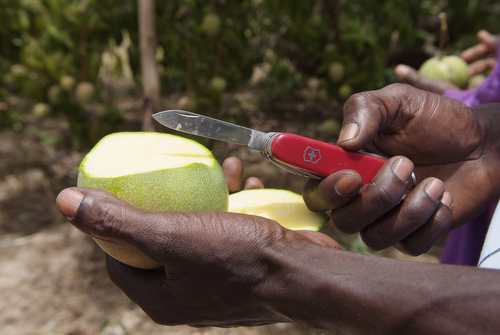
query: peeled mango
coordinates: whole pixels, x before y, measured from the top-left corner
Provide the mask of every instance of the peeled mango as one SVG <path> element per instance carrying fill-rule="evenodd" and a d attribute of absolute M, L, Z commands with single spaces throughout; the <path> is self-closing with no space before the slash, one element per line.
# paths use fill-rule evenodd
<path fill-rule="evenodd" d="M 287 190 L 267 189 L 245 190 L 229 195 L 226 180 L 221 167 L 208 149 L 199 143 L 183 137 L 168 134 L 147 132 L 124 132 L 111 134 L 101 139 L 84 158 L 79 166 L 77 186 L 102 189 L 135 206 L 151 212 L 164 211 L 174 211 L 191 212 L 211 210 L 250 214 L 265 217 L 276 221 L 287 228 L 297 230 L 318 230 L 330 220 L 325 212 L 313 212 L 308 209 L 301 195 Z M 95 239 L 96 243 L 109 255 L 130 266 L 145 269 L 159 268 L 160 264 L 131 246 L 102 240 Z"/>
<path fill-rule="evenodd" d="M 301 195 L 288 190 L 278 189 L 251 189 L 234 193 L 229 196 L 229 212 L 255 215 L 274 220 L 286 228 L 294 230 L 308 230 L 319 231 L 329 220 L 328 215 L 324 212 L 313 212 L 308 209 Z"/>
<path fill-rule="evenodd" d="M 434 57 L 427 60 L 423 63 L 419 70 L 420 75 L 427 78 L 447 81 L 455 84 L 460 88 L 466 88 L 469 80 L 469 73 L 468 64 L 461 57 L 454 55 L 440 57 Z"/>
<path fill-rule="evenodd" d="M 124 132 L 111 134 L 103 138 L 85 157 L 79 166 L 77 186 L 82 187 L 97 188 L 102 189 L 135 206 L 151 212 L 166 211 L 196 212 L 209 210 L 226 211 L 228 207 L 228 191 L 224 173 L 209 149 L 198 143 L 183 137 L 168 134 L 148 132 Z M 161 265 L 142 254 L 131 246 L 95 239 L 98 245 L 111 256 L 130 266 L 146 269 L 156 268 Z"/>

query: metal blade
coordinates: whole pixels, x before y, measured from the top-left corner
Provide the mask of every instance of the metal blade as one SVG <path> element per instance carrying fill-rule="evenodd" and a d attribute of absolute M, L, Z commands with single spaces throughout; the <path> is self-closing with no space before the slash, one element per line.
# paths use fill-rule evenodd
<path fill-rule="evenodd" d="M 220 120 L 187 111 L 179 110 L 166 110 L 152 115 L 154 119 L 163 125 L 171 129 L 190 134 L 232 143 L 248 146 L 252 149 L 262 150 L 266 144 L 269 134 Z"/>

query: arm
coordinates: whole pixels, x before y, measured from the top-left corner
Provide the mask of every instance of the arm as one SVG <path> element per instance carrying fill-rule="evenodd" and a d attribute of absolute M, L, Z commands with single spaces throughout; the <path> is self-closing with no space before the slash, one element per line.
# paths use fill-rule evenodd
<path fill-rule="evenodd" d="M 313 238 L 283 228 L 273 221 L 258 217 L 218 212 L 190 213 L 147 213 L 131 206 L 105 192 L 91 189 L 68 189 L 59 194 L 57 202 L 60 209 L 73 225 L 92 236 L 133 246 L 165 266 L 159 270 L 139 270 L 107 257 L 108 271 L 111 279 L 156 322 L 167 325 L 187 324 L 193 326 L 246 326 L 280 322 L 292 322 L 331 332 L 354 334 L 430 334 L 467 332 L 485 334 L 498 332 L 500 320 L 491 314 L 497 310 L 500 299 L 500 272 L 468 268 L 399 261 L 350 253 L 338 250 L 336 242 L 319 233 Z"/>

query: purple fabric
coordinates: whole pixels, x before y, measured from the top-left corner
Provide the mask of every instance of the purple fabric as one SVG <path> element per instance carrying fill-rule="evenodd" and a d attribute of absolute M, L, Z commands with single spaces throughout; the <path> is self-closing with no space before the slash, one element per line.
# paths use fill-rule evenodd
<path fill-rule="evenodd" d="M 488 228 L 490 222 L 496 207 L 496 205 L 491 206 L 480 215 L 473 220 L 449 233 L 441 259 L 441 263 L 446 264 L 477 266 L 484 241 Z"/>
<path fill-rule="evenodd" d="M 473 220 L 449 233 L 441 259 L 442 263 L 449 264 L 477 266 L 483 243 L 494 211 L 496 206 L 491 206 L 486 210 Z M 492 71 L 477 88 L 469 90 L 448 90 L 442 95 L 459 100 L 471 107 L 485 103 L 500 102 L 500 51 L 496 55 L 497 62 Z"/>

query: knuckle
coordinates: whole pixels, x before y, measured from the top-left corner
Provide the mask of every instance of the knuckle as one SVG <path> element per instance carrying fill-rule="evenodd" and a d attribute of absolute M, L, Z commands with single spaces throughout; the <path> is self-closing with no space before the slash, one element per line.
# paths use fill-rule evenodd
<path fill-rule="evenodd" d="M 96 202 L 92 207 L 92 218 L 88 221 L 92 223 L 90 227 L 92 231 L 90 232 L 98 236 L 102 236 L 111 235 L 117 233 L 120 229 L 120 222 L 124 219 L 125 215 L 123 208 L 118 206 L 113 206 L 105 202 Z"/>
<path fill-rule="evenodd" d="M 388 240 L 384 236 L 384 232 L 382 228 L 378 225 L 376 226 L 372 226 L 368 228 L 361 231 L 360 235 L 364 243 L 370 248 L 375 251 L 379 251 L 388 247 L 393 244 L 386 241 Z"/>
<path fill-rule="evenodd" d="M 369 188 L 369 192 L 373 193 L 373 199 L 369 202 L 373 208 L 372 209 L 374 213 L 379 212 L 382 210 L 384 213 L 396 206 L 400 202 L 401 198 L 401 194 L 397 192 L 390 192 L 385 189 L 375 181 L 367 185 L 367 188 Z"/>
<path fill-rule="evenodd" d="M 338 215 L 333 212 L 335 211 L 332 211 L 331 217 L 334 224 L 337 229 L 341 232 L 345 234 L 353 234 L 359 232 L 360 230 L 359 222 L 357 222 L 351 217 L 342 215 Z"/>
<path fill-rule="evenodd" d="M 427 243 L 424 241 L 419 240 L 417 243 L 417 239 L 409 238 L 401 242 L 396 245 L 396 248 L 403 253 L 412 256 L 418 256 L 429 251 L 433 243 Z"/>

